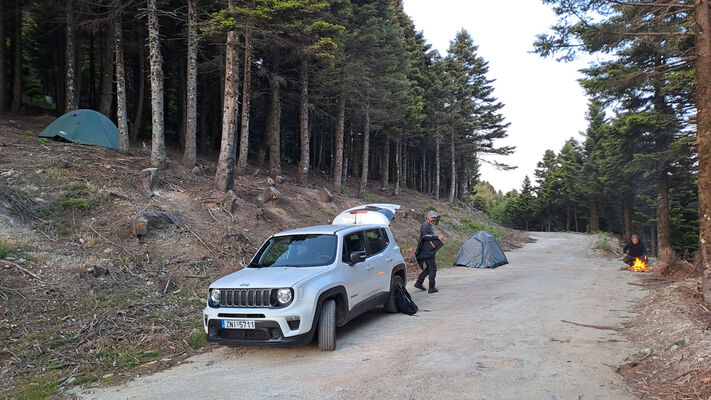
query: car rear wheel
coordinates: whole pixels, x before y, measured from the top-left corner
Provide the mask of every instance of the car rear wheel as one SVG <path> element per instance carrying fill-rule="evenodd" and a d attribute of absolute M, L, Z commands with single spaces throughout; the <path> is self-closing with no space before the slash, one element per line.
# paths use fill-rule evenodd
<path fill-rule="evenodd" d="M 318 344 L 320 349 L 324 351 L 331 351 L 335 350 L 335 322 L 336 304 L 333 299 L 328 299 L 323 303 L 320 314 L 318 325 Z"/>
<path fill-rule="evenodd" d="M 397 313 L 398 311 L 395 298 L 395 289 L 397 286 L 404 287 L 404 281 L 400 275 L 394 275 L 391 281 L 391 286 L 389 296 L 387 300 L 384 304 L 384 311 L 388 313 Z"/>

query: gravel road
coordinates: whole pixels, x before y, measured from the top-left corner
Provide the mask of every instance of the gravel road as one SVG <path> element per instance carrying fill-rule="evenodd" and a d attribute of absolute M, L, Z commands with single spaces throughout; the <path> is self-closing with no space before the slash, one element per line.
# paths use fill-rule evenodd
<path fill-rule="evenodd" d="M 616 373 L 606 364 L 617 365 L 629 354 L 640 350 L 615 331 L 578 326 L 560 320 L 602 326 L 618 326 L 632 315 L 635 305 L 645 293 L 640 287 L 626 284 L 637 279 L 634 274 L 620 270 L 621 262 L 594 256 L 590 248 L 594 238 L 581 234 L 559 233 L 532 233 L 538 241 L 508 254 L 509 264 L 493 270 L 458 268 L 439 269 L 438 278 L 439 294 L 428 294 L 407 286 L 421 310 L 416 316 L 388 315 L 377 309 L 362 316 L 337 331 L 337 350 L 323 353 L 314 345 L 289 349 L 220 347 L 192 358 L 186 363 L 162 372 L 138 378 L 122 386 L 84 391 L 80 396 L 91 399 L 222 399 L 227 397 L 250 399 L 381 399 L 392 398 L 415 399 L 634 399 Z"/>

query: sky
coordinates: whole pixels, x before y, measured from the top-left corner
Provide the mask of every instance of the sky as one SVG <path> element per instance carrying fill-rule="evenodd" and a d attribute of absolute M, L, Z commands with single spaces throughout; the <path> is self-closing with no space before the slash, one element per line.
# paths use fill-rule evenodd
<path fill-rule="evenodd" d="M 543 33 L 556 22 L 556 18 L 550 7 L 542 4 L 541 0 L 404 0 L 405 11 L 413 20 L 418 31 L 422 31 L 428 43 L 445 55 L 450 42 L 461 29 L 467 29 L 478 47 L 478 55 L 489 62 L 488 79 L 494 79 L 494 96 L 505 105 L 502 112 L 510 126 L 507 138 L 494 143 L 499 146 L 508 145 L 516 146 L 515 154 L 507 156 L 482 156 L 483 160 L 495 160 L 518 168 L 508 171 L 500 171 L 483 161 L 480 171 L 480 180 L 487 181 L 503 193 L 520 188 L 525 175 L 529 176 L 533 183 L 536 163 L 542 159 L 545 150 L 550 149 L 558 152 L 566 140 L 573 137 L 582 142 L 581 132 L 586 131 L 587 123 L 585 116 L 588 100 L 576 80 L 582 76 L 578 71 L 588 65 L 583 61 L 565 63 L 531 53 L 536 34 Z"/>

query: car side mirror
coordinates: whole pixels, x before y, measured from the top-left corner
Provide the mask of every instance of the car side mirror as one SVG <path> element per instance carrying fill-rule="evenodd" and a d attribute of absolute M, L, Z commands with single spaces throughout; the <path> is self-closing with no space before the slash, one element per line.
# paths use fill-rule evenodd
<path fill-rule="evenodd" d="M 365 261 L 366 257 L 366 255 L 365 251 L 355 251 L 351 253 L 350 258 L 350 265 L 352 266 L 360 262 L 361 262 Z"/>

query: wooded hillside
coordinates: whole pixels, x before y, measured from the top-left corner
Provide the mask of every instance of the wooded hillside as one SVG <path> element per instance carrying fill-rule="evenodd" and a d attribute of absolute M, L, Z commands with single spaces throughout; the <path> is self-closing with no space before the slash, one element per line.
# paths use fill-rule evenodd
<path fill-rule="evenodd" d="M 182 163 L 192 168 L 199 152 L 206 157 L 219 157 L 214 185 L 227 192 L 236 176 L 258 168 L 276 177 L 285 169 L 295 169 L 299 182 L 306 182 L 310 170 L 330 173 L 333 187 L 337 192 L 346 178 L 360 179 L 359 197 L 364 197 L 369 178 L 397 194 L 401 185 L 451 200 L 467 199 L 477 173 L 477 156 L 483 153 L 509 154 L 512 148 L 495 146 L 495 140 L 506 136 L 506 125 L 500 112 L 503 105 L 494 98 L 486 61 L 477 55 L 475 42 L 465 30 L 456 35 L 446 56 L 431 49 L 403 10 L 401 1 L 325 0 L 273 1 L 168 1 L 64 0 L 40 1 L 18 0 L 4 2 L 0 20 L 0 64 L 6 71 L 0 84 L 0 109 L 20 113 L 48 112 L 57 115 L 78 108 L 93 108 L 112 118 L 120 129 L 122 151 L 129 151 L 129 145 L 150 145 L 153 166 L 167 167 L 166 145 L 183 152 Z"/>

